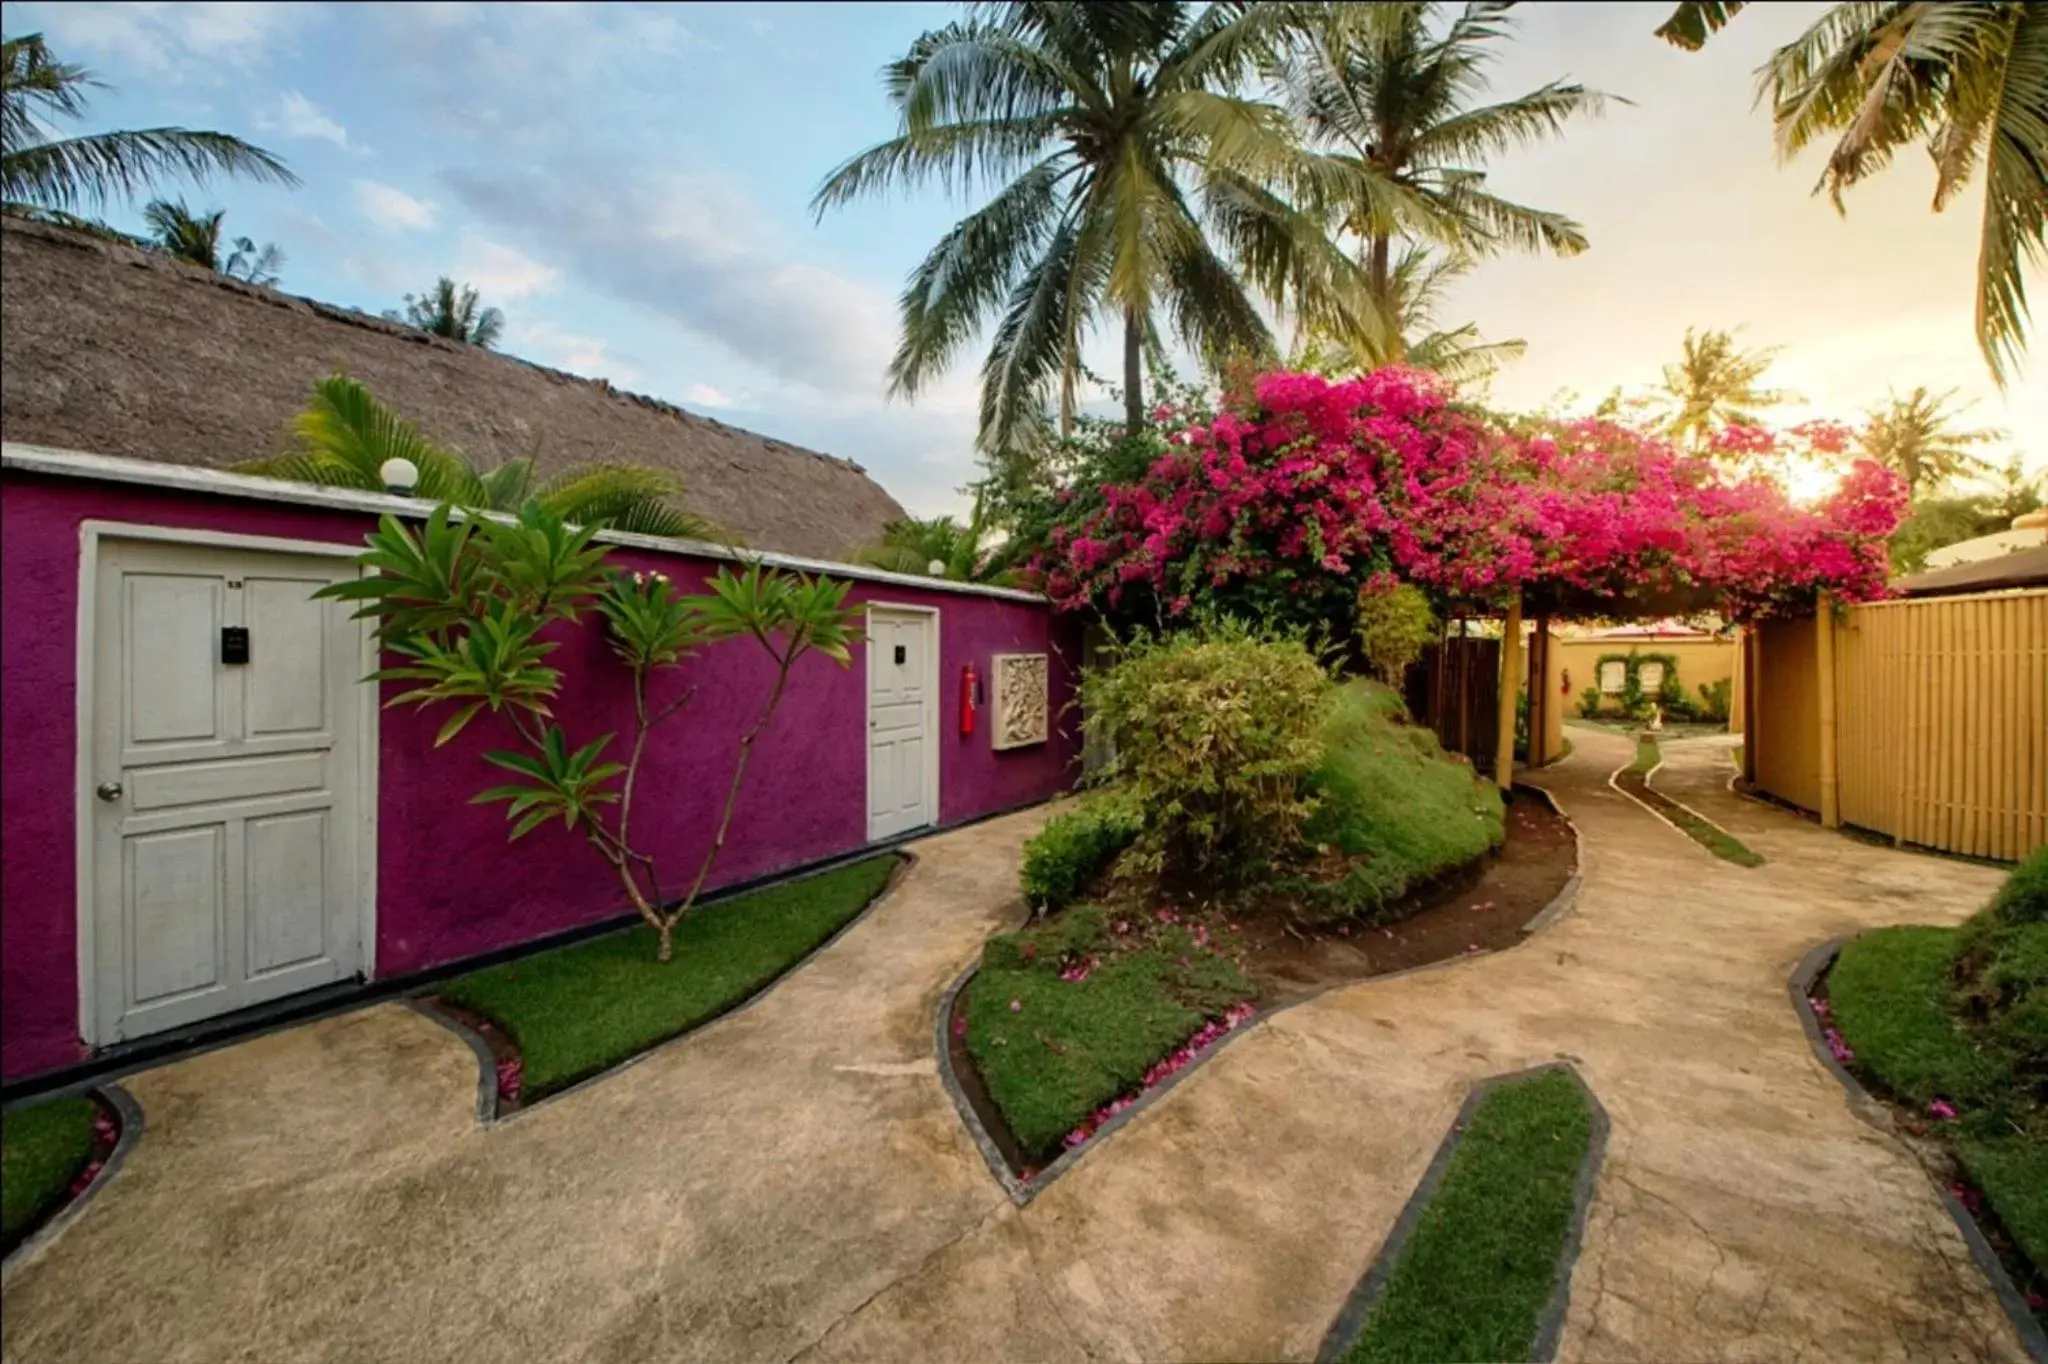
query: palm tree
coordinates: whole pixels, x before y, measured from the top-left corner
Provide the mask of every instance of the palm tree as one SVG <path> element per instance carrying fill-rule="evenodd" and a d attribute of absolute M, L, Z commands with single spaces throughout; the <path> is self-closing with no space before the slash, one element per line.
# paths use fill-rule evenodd
<path fill-rule="evenodd" d="M 2048 258 L 2048 5 L 2018 1 L 1945 4 L 1891 1 L 1835 4 L 1789 45 L 1779 48 L 1759 73 L 1759 99 L 1770 99 L 1781 161 L 1826 135 L 1839 134 L 1815 192 L 1826 189 L 1839 212 L 1845 190 L 1886 167 L 1897 149 L 1923 141 L 1938 170 L 1932 208 L 1943 210 L 1984 164 L 1985 190 L 1977 269 L 1975 322 L 1978 346 L 2001 388 L 2024 357 L 2027 309 L 2022 268 Z M 1679 47 L 1695 50 L 1744 6 L 1739 3 L 1682 3 L 1657 33 Z"/>
<path fill-rule="evenodd" d="M 1989 473 L 1992 463 L 1972 452 L 1972 448 L 2001 441 L 2006 433 L 1994 428 L 1958 429 L 1953 423 L 1962 413 L 1948 410 L 1954 390 L 1932 396 L 1923 385 L 1903 399 L 1893 395 L 1883 407 L 1872 410 L 1858 439 L 1867 457 L 1898 474 L 1906 483 L 1911 499 L 1958 476 Z"/>
<path fill-rule="evenodd" d="M 387 319 L 403 322 L 428 333 L 485 349 L 495 346 L 502 332 L 504 320 L 500 309 L 481 307 L 477 289 L 459 285 L 449 277 L 441 276 L 430 290 L 418 296 L 406 294 L 404 312 L 386 312 Z"/>
<path fill-rule="evenodd" d="M 934 564 L 940 566 L 937 575 L 948 580 L 1013 585 L 1017 576 L 1010 554 L 1005 553 L 1006 546 L 986 543 L 992 525 L 987 495 L 978 491 L 966 526 L 947 516 L 924 519 L 908 518 L 888 524 L 879 543 L 855 552 L 851 561 L 895 572 L 931 576 Z"/>
<path fill-rule="evenodd" d="M 223 210 L 195 215 L 182 200 L 156 199 L 147 204 L 143 215 L 152 232 L 153 248 L 175 258 L 252 284 L 268 286 L 276 283 L 284 254 L 272 243 L 259 248 L 246 236 L 234 239 L 232 252 L 224 262 L 221 257 Z"/>
<path fill-rule="evenodd" d="M 1663 382 L 1655 395 L 1668 408 L 1663 427 L 1672 438 L 1687 441 L 1694 450 L 1704 449 L 1708 438 L 1718 426 L 1758 424 L 1758 410 L 1798 400 L 1788 391 L 1758 387 L 1758 382 L 1781 348 L 1775 347 L 1747 350 L 1738 346 L 1732 332 L 1711 329 L 1697 334 L 1689 327 L 1683 340 L 1683 358 L 1679 364 L 1663 366 Z"/>
<path fill-rule="evenodd" d="M 56 60 L 40 33 L 0 40 L 0 197 L 6 211 L 76 223 L 79 210 L 99 210 L 113 200 L 131 200 L 165 178 L 184 178 L 204 185 L 213 175 L 240 175 L 290 186 L 299 183 L 279 157 L 228 134 L 168 127 L 58 137 L 49 126 L 52 121 L 84 118 L 87 88 L 105 88 L 87 69 Z"/>
<path fill-rule="evenodd" d="M 1526 353 L 1526 341 L 1519 339 L 1486 343 L 1472 322 L 1446 331 L 1436 321 L 1446 286 L 1472 269 L 1474 258 L 1410 244 L 1391 268 L 1388 297 L 1396 325 L 1383 340 L 1354 340 L 1312 335 L 1290 363 L 1331 373 L 1359 372 L 1398 362 L 1435 371 L 1455 383 L 1475 383 L 1491 377 L 1502 365 Z"/>
<path fill-rule="evenodd" d="M 1291 108 L 1316 146 L 1347 171 L 1350 194 L 1334 206 L 1344 230 L 1362 242 L 1368 283 L 1385 316 L 1399 317 L 1392 243 L 1398 238 L 1437 243 L 1466 256 L 1513 248 L 1576 255 L 1588 246 L 1580 225 L 1563 215 L 1514 203 L 1488 191 L 1483 163 L 1495 154 L 1557 136 L 1573 116 L 1600 114 L 1607 96 L 1575 83 L 1553 81 L 1507 102 L 1474 104 L 1489 88 L 1486 71 L 1509 27 L 1503 3 L 1471 3 L 1439 33 L 1441 6 L 1424 2 L 1330 6 L 1290 52 L 1278 71 Z"/>
<path fill-rule="evenodd" d="M 237 472 L 363 491 L 385 491 L 382 467 L 391 459 L 409 460 L 419 475 L 412 493 L 423 499 L 479 509 L 513 511 L 532 499 L 567 521 L 650 535 L 735 542 L 710 521 L 683 510 L 672 500 L 683 492 L 681 482 L 665 472 L 621 462 L 579 466 L 536 483 L 534 456 L 516 458 L 489 470 L 480 470 L 459 452 L 430 441 L 411 423 L 374 398 L 363 384 L 338 374 L 317 382 L 310 405 L 292 419 L 291 430 L 300 448 L 294 453 L 237 464 Z"/>
<path fill-rule="evenodd" d="M 994 197 L 947 232 L 913 273 L 901 299 L 903 335 L 888 370 L 892 395 L 915 397 L 992 318 L 994 339 L 982 369 L 981 444 L 991 452 L 1012 448 L 1037 423 L 1055 386 L 1062 429 L 1072 428 L 1082 337 L 1098 321 L 1122 327 L 1124 415 L 1133 431 L 1143 424 L 1145 351 L 1164 323 L 1213 368 L 1234 353 L 1271 354 L 1272 336 L 1253 299 L 1309 309 L 1341 307 L 1336 282 L 1356 269 L 1284 192 L 1292 175 L 1310 173 L 1279 107 L 1236 93 L 1275 45 L 1296 7 L 1105 0 L 1090 5 L 1022 2 L 974 6 L 966 19 L 924 34 L 882 74 L 900 118 L 900 134 L 851 158 L 828 176 L 812 202 L 817 215 L 867 195 L 937 180 L 964 196 L 995 185 Z"/>

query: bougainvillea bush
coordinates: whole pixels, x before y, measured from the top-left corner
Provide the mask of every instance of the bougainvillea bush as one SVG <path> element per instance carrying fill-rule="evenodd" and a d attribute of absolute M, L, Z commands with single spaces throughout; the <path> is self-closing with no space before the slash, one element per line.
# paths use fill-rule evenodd
<path fill-rule="evenodd" d="M 1393 367 L 1340 382 L 1312 374 L 1270 373 L 1215 415 L 1163 413 L 1165 452 L 1132 482 L 1104 487 L 1071 522 L 1054 527 L 1039 563 L 1049 595 L 1068 607 L 1092 606 L 1117 619 L 1169 624 L 1205 608 L 1267 620 L 1349 630 L 1360 593 L 1396 580 L 1418 584 L 1444 602 L 1486 609 L 1522 595 L 1534 605 L 1590 615 L 1631 602 L 1678 603 L 1743 619 L 1804 609 L 1822 589 L 1850 601 L 1884 593 L 1887 540 L 1905 505 L 1903 485 L 1875 464 L 1854 464 L 1836 495 L 1815 508 L 1794 505 L 1777 481 L 1605 419 L 1502 427 L 1427 372 Z M 1845 428 L 1815 422 L 1783 433 L 1750 426 L 1721 432 L 1716 443 L 1744 452 L 1748 469 L 1770 452 L 1836 454 L 1846 447 Z"/>

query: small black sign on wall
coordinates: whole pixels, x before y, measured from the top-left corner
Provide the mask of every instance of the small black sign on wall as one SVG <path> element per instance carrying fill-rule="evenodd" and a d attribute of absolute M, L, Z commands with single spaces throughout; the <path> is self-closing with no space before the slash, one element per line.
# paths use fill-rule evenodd
<path fill-rule="evenodd" d="M 250 662 L 250 634 L 247 626 L 224 626 L 221 632 L 221 662 L 226 665 L 244 665 Z"/>
<path fill-rule="evenodd" d="M 907 661 L 907 646 L 899 644 L 894 646 L 894 663 L 897 665 L 904 665 Z"/>

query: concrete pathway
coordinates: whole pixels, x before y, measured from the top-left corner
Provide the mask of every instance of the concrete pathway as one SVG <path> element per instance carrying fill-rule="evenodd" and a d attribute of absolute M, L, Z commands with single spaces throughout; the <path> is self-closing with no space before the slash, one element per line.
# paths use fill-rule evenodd
<path fill-rule="evenodd" d="M 588 1359 L 1306 1359 L 1385 1234 L 1473 1080 L 1564 1056 L 1577 1062 L 1614 1124 L 1562 1345 L 1566 1359 L 2022 1359 L 2021 1349 L 1924 1175 L 1903 1151 L 1850 1114 L 1840 1089 L 1811 1056 L 1784 992 L 1790 969 L 1813 942 L 1878 923 L 1958 920 L 1989 895 L 1996 872 L 1854 844 L 1758 806 L 1756 844 L 1773 862 L 1754 872 L 1719 862 L 1604 784 L 1628 742 L 1575 729 L 1575 756 L 1542 775 L 1583 830 L 1587 877 L 1577 911 L 1524 948 L 1333 993 L 1260 1024 L 1019 1212 L 996 1188 L 936 1080 L 929 1040 L 938 995 L 987 933 L 1012 921 L 1016 850 L 1037 819 L 1022 815 L 926 841 L 919 866 L 869 918 L 760 1003 L 616 1077 L 487 1132 L 473 1127 L 474 1061 L 458 1041 L 401 1008 L 378 1007 L 133 1077 L 149 1128 L 129 1166 L 62 1237 L 7 1278 L 0 1344 L 8 1361 Z"/>

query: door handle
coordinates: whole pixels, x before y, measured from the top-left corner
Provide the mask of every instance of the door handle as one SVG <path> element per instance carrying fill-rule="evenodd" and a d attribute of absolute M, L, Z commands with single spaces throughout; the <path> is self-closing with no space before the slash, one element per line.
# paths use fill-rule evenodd
<path fill-rule="evenodd" d="M 101 801 L 114 802 L 120 800 L 124 792 L 124 786 L 118 781 L 107 781 L 99 784 L 96 789 L 96 794 Z"/>

